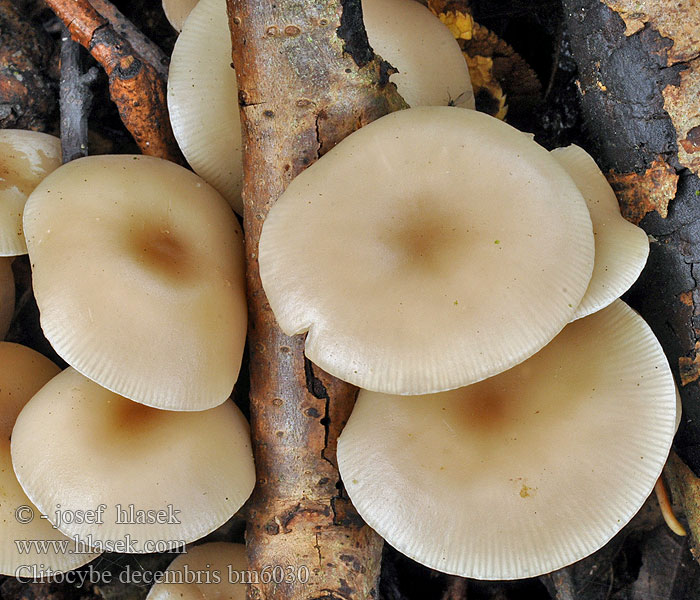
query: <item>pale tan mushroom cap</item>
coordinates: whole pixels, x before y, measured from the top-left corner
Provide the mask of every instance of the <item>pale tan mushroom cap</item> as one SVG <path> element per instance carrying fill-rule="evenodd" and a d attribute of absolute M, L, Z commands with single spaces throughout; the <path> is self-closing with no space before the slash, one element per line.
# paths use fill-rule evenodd
<path fill-rule="evenodd" d="M 47 520 L 41 519 L 39 510 L 34 507 L 20 486 L 13 470 L 10 452 L 10 436 L 17 417 L 25 404 L 43 385 L 60 372 L 59 368 L 49 360 L 32 349 L 14 343 L 0 342 L 0 574 L 12 576 L 33 576 L 22 566 L 43 565 L 42 570 L 68 571 L 83 565 L 99 555 L 94 553 L 78 554 L 73 542 L 51 526 Z M 33 546 L 31 552 L 20 552 L 15 543 L 29 540 L 56 541 L 59 546 L 51 548 L 49 552 L 40 553 Z"/>
<path fill-rule="evenodd" d="M 580 318 L 603 308 L 626 292 L 636 280 L 644 267 L 649 253 L 648 238 L 645 231 L 623 218 L 614 192 L 591 156 L 578 146 L 572 145 L 567 147 L 553 150 L 552 154 L 567 171 L 578 187 L 586 201 L 590 212 L 595 238 L 595 262 L 593 274 L 588 289 L 574 315 L 574 319 Z"/>
<path fill-rule="evenodd" d="M 43 178 L 61 165 L 61 148 L 59 139 L 47 134 L 26 130 L 0 129 L 0 256 L 15 256 L 27 253 L 22 223 L 22 215 L 27 197 Z"/>
<path fill-rule="evenodd" d="M 387 116 L 357 131 L 296 178 L 273 207 L 263 227 L 259 250 L 261 280 L 281 330 L 290 335 L 307 332 L 306 355 L 324 370 L 357 386 L 387 393 L 420 394 L 455 388 L 486 378 L 519 363 L 550 341 L 570 319 L 588 284 L 593 266 L 593 236 L 588 210 L 575 184 L 548 152 L 511 127 L 485 114 L 449 107 L 407 109 Z"/>
<path fill-rule="evenodd" d="M 15 283 L 12 268 L 12 257 L 0 257 L 0 339 L 4 338 L 8 331 L 10 326 L 14 311 L 15 301 Z"/>
<path fill-rule="evenodd" d="M 242 214 L 243 207 L 240 195 L 242 184 L 242 146 L 236 77 L 231 65 L 231 39 L 224 0 L 201 0 L 190 14 L 175 45 L 171 60 L 168 83 L 168 107 L 174 134 L 183 153 L 194 170 L 223 194 L 237 213 Z M 393 0 L 384 7 L 372 0 L 365 10 L 366 27 L 371 34 L 370 42 L 380 54 L 401 72 L 390 77 L 410 105 L 447 105 L 452 100 L 460 106 L 474 108 L 474 99 L 466 63 L 457 43 L 450 32 L 430 11 L 413 0 L 398 2 Z"/>
<path fill-rule="evenodd" d="M 247 560 L 244 545 L 222 542 L 214 542 L 188 548 L 186 553 L 179 555 L 166 569 L 162 583 L 158 583 L 151 588 L 146 600 L 246 600 L 246 586 L 243 582 L 249 577 Z M 191 581 L 187 581 L 188 575 Z"/>
<path fill-rule="evenodd" d="M 111 390 L 144 404 L 175 410 L 201 410 L 223 403 L 229 396 L 238 375 L 246 334 L 247 312 L 245 300 L 242 234 L 239 224 L 223 199 L 207 184 L 191 172 L 168 161 L 146 156 L 91 156 L 64 165 L 41 183 L 27 202 L 24 221 L 33 273 L 33 283 L 43 330 L 58 354 L 77 370 Z"/>
<path fill-rule="evenodd" d="M 229 31 L 225 0 L 201 0 L 190 14 L 174 47 L 169 70 L 167 96 L 170 119 L 177 142 L 192 168 L 222 194 L 237 213 L 242 214 L 243 204 L 240 196 L 242 184 L 242 145 L 236 76 L 231 64 L 231 36 Z"/>
<path fill-rule="evenodd" d="M 442 106 L 452 105 L 475 109 L 475 100 L 467 64 L 458 43 L 447 27 L 423 5 L 412 0 L 362 0 L 362 9 L 369 42 L 376 53 L 399 71 L 389 78 L 397 87 L 400 94 L 410 106 Z"/>
<path fill-rule="evenodd" d="M 163 0 L 162 5 L 166 17 L 174 29 L 179 32 L 181 31 L 185 22 L 193 8 L 197 5 L 198 0 Z"/>
<path fill-rule="evenodd" d="M 649 495 L 664 465 L 674 435 L 676 404 L 673 377 L 659 343 L 643 320 L 619 300 L 604 310 L 568 325 L 553 342 L 521 365 L 478 384 L 445 393 L 418 397 L 385 396 L 363 390 L 338 444 L 338 463 L 349 497 L 367 523 L 398 550 L 421 563 L 444 572 L 483 579 L 512 579 L 530 577 L 555 570 L 582 558 L 601 547 L 631 519 Z"/>
<path fill-rule="evenodd" d="M 199 539 L 224 523 L 241 507 L 253 489 L 255 476 L 248 424 L 239 409 L 230 401 L 206 411 L 187 412 L 159 410 L 130 401 L 102 388 L 70 368 L 53 379 L 27 404 L 19 416 L 12 435 L 12 461 L 21 485 L 34 504 L 68 535 L 84 538 L 91 534 L 94 540 L 121 540 L 130 534 L 137 552 L 154 551 L 145 545 L 148 540 L 176 545 Z M 172 509 L 173 518 L 165 516 L 166 523 L 138 524 L 118 524 L 117 506 L 156 511 Z M 57 523 L 54 514 L 58 504 L 62 511 L 95 509 L 101 504 L 106 504 L 103 524 Z"/>

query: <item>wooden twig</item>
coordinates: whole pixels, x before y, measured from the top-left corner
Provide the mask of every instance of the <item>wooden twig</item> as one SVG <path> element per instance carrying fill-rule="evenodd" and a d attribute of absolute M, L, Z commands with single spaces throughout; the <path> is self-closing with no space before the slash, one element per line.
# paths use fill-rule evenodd
<path fill-rule="evenodd" d="M 137 54 L 155 68 L 162 77 L 167 78 L 168 74 L 169 59 L 157 44 L 154 43 L 128 20 L 113 4 L 107 0 L 90 0 L 90 2 L 97 12 L 109 21 L 110 25 L 131 44 Z"/>
<path fill-rule="evenodd" d="M 70 39 L 68 30 L 64 28 L 61 43 L 61 60 L 60 69 L 61 73 L 59 97 L 60 111 L 60 130 L 63 162 L 65 163 L 88 154 L 88 130 L 87 119 L 92 99 L 90 87 L 97 77 L 98 71 L 96 67 L 90 68 L 86 73 L 82 73 L 80 56 L 81 46 Z"/>
<path fill-rule="evenodd" d="M 362 24 L 359 0 L 279 0 L 273 4 L 251 0 L 227 0 L 233 42 L 233 60 L 237 73 L 245 149 L 243 198 L 246 239 L 251 385 L 251 425 L 258 480 L 250 505 L 247 539 L 250 568 L 258 572 L 278 565 L 296 575 L 308 573 L 308 581 L 295 577 L 279 585 L 261 580 L 250 587 L 249 598 L 294 600 L 320 598 L 351 600 L 376 598 L 382 542 L 362 521 L 342 490 L 335 458 L 336 440 L 354 405 L 356 389 L 324 373 L 304 359 L 304 337 L 289 338 L 280 331 L 265 298 L 258 272 L 257 247 L 263 221 L 273 203 L 296 175 L 353 130 L 405 104 L 388 80 L 391 67 L 373 56 Z"/>
<path fill-rule="evenodd" d="M 68 29 L 72 38 L 86 48 L 104 69 L 109 78 L 110 96 L 117 106 L 122 120 L 143 153 L 183 163 L 182 156 L 173 135 L 168 116 L 166 98 L 166 78 L 162 74 L 162 64 L 157 68 L 137 52 L 128 39 L 116 30 L 92 5 L 88 0 L 45 0 Z"/>

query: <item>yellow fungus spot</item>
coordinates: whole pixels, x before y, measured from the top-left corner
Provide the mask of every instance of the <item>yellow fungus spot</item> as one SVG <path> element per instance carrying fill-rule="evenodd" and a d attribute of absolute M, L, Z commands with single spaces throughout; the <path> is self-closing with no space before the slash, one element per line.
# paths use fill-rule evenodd
<path fill-rule="evenodd" d="M 468 40 L 472 39 L 474 21 L 471 15 L 457 11 L 447 11 L 449 12 L 439 14 L 438 17 L 448 28 L 456 39 Z"/>

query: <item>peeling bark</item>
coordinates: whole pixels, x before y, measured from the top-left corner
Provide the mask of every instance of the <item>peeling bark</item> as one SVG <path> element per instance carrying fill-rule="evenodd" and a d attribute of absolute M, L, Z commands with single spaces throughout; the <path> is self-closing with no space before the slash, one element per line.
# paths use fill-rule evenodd
<path fill-rule="evenodd" d="M 675 169 L 665 161 L 663 157 L 659 155 L 643 173 L 617 173 L 613 170 L 607 174 L 607 179 L 617 195 L 622 214 L 629 221 L 638 225 L 649 212 L 656 211 L 661 218 L 667 218 L 669 202 L 675 198 L 677 191 L 678 176 Z"/>
<path fill-rule="evenodd" d="M 344 493 L 335 461 L 336 440 L 353 407 L 357 389 L 326 374 L 305 359 L 303 336 L 287 337 L 279 330 L 259 280 L 257 246 L 265 215 L 293 177 L 354 130 L 392 110 L 405 107 L 393 84 L 387 83 L 391 68 L 372 54 L 363 28 L 359 0 L 280 0 L 274 4 L 245 0 L 228 0 L 228 7 L 243 124 L 245 181 L 243 191 L 250 329 L 249 336 L 251 383 L 251 424 L 258 479 L 249 507 L 247 542 L 251 569 L 260 572 L 277 564 L 296 573 L 308 568 L 309 582 L 255 583 L 249 590 L 250 599 L 376 599 L 382 540 L 362 522 Z"/>
<path fill-rule="evenodd" d="M 119 33 L 91 4 L 89 0 L 45 0 L 49 6 L 63 22 L 68 29 L 72 38 L 86 48 L 104 69 L 109 78 L 110 96 L 117 106 L 122 120 L 143 153 L 171 160 L 180 163 L 184 162 L 172 132 L 167 111 L 166 92 L 167 77 L 163 73 L 163 64 L 155 66 L 137 52 L 127 37 Z M 107 4 L 105 0 L 100 0 L 103 5 Z"/>

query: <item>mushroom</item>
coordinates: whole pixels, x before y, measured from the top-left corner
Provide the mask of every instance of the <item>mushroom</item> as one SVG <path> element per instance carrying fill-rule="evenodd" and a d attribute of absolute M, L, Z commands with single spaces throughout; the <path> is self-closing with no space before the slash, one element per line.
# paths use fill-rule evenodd
<path fill-rule="evenodd" d="M 33 284 L 44 333 L 58 354 L 80 372 L 112 391 L 147 405 L 174 410 L 205 410 L 228 399 L 240 369 L 247 324 L 242 233 L 236 218 L 222 197 L 196 175 L 170 162 L 151 156 L 91 156 L 63 165 L 40 184 L 27 202 L 24 221 L 33 274 Z"/>
<path fill-rule="evenodd" d="M 636 281 L 646 262 L 649 251 L 648 238 L 645 231 L 623 218 L 614 192 L 591 156 L 578 146 L 572 145 L 567 147 L 553 150 L 552 154 L 567 171 L 578 187 L 587 203 L 591 216 L 595 238 L 595 264 L 590 284 L 574 315 L 574 319 L 580 318 L 603 308 L 621 296 Z"/>
<path fill-rule="evenodd" d="M 310 360 L 332 375 L 365 389 L 398 394 L 422 394 L 450 389 L 476 382 L 520 363 L 550 341 L 569 322 L 587 287 L 593 267 L 594 243 L 590 218 L 584 200 L 571 179 L 547 151 L 510 126 L 488 115 L 452 107 L 421 107 L 390 114 L 353 133 L 296 178 L 271 209 L 263 227 L 259 247 L 260 275 L 269 303 L 282 330 L 288 335 L 308 332 L 305 352 Z"/>
<path fill-rule="evenodd" d="M 227 521 L 243 504 L 253 489 L 255 476 L 248 424 L 239 409 L 230 401 L 205 411 L 183 412 L 159 410 L 131 401 L 106 390 L 69 367 L 45 385 L 26 405 L 17 419 L 12 435 L 11 451 L 14 469 L 24 492 L 60 531 L 95 548 L 128 553 L 172 551 L 209 533 Z M 76 518 L 76 510 L 102 510 L 102 523 L 82 522 Z"/>
<path fill-rule="evenodd" d="M 60 572 L 74 569 L 93 560 L 98 554 L 84 548 L 79 548 L 44 519 L 23 491 L 13 472 L 10 451 L 10 436 L 18 414 L 26 403 L 40 388 L 61 370 L 51 361 L 32 349 L 9 342 L 0 342 L 0 491 L 0 574 L 34 578 L 34 567 L 41 573 Z M 42 552 L 40 548 L 33 545 L 32 540 L 40 540 L 48 551 Z"/>
<path fill-rule="evenodd" d="M 179 32 L 181 31 L 186 20 L 192 10 L 196 5 L 198 0 L 163 0 L 162 4 L 165 15 L 167 19 L 174 29 Z"/>
<path fill-rule="evenodd" d="M 0 339 L 4 338 L 8 331 L 10 326 L 14 311 L 15 301 L 15 283 L 12 268 L 12 258 L 6 257 L 0 257 Z"/>
<path fill-rule="evenodd" d="M 362 0 L 362 10 L 368 39 L 375 52 L 399 71 L 389 78 L 397 87 L 400 94 L 410 106 L 443 106 L 451 105 L 475 109 L 475 100 L 467 64 L 459 46 L 449 28 L 425 6 L 413 0 Z"/>
<path fill-rule="evenodd" d="M 26 130 L 0 129 L 0 199 L 2 207 L 0 214 L 0 256 L 15 256 L 27 253 L 22 224 L 22 215 L 27 197 L 42 179 L 61 165 L 61 148 L 59 139 L 47 134 Z"/>
<path fill-rule="evenodd" d="M 338 443 L 338 465 L 349 496 L 363 519 L 396 549 L 423 564 L 446 573 L 482 579 L 512 579 L 537 576 L 575 562 L 600 548 L 630 520 L 651 492 L 665 462 L 675 431 L 676 399 L 674 381 L 662 348 L 645 322 L 619 299 L 603 310 L 568 325 L 549 345 L 520 365 L 485 381 L 450 392 L 416 397 L 389 396 L 363 390 Z"/>
<path fill-rule="evenodd" d="M 174 134 L 183 153 L 194 170 L 226 197 L 235 211 L 242 215 L 241 187 L 242 183 L 242 148 L 236 76 L 231 67 L 231 41 L 224 0 L 201 0 L 192 11 L 173 49 L 168 82 L 168 107 Z M 428 9 L 413 1 L 364 0 L 363 6 L 370 43 L 400 72 L 391 77 L 410 105 L 456 103 L 457 105 L 474 108 L 474 100 L 467 66 L 458 44 L 449 31 Z M 277 28 L 270 27 L 273 36 Z"/>
<path fill-rule="evenodd" d="M 244 545 L 224 542 L 213 542 L 192 547 L 175 559 L 162 574 L 159 581 L 150 590 L 146 600 L 246 600 L 246 582 L 249 578 L 248 565 Z"/>

